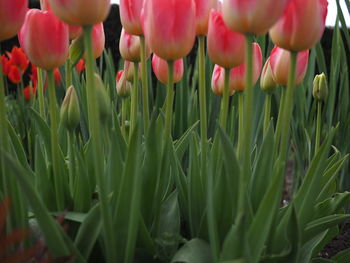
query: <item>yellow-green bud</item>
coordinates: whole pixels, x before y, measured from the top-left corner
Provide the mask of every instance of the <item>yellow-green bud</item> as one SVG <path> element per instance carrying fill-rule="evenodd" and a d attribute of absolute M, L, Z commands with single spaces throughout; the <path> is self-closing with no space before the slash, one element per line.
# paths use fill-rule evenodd
<path fill-rule="evenodd" d="M 60 118 L 61 124 L 65 127 L 71 132 L 77 127 L 80 121 L 80 112 L 79 103 L 75 90 L 73 86 L 70 86 L 67 90 L 65 97 L 61 106 L 60 113 Z"/>
<path fill-rule="evenodd" d="M 268 93 L 272 93 L 275 89 L 277 85 L 273 78 L 273 75 L 270 63 L 270 58 L 268 58 L 263 68 L 260 79 L 260 88 L 264 91 Z"/>
<path fill-rule="evenodd" d="M 96 93 L 99 111 L 99 115 L 102 123 L 104 123 L 110 116 L 112 111 L 111 110 L 111 102 L 103 82 L 100 76 L 96 73 L 94 75 L 95 86 L 96 88 Z"/>
<path fill-rule="evenodd" d="M 313 83 L 313 97 L 317 100 L 322 101 L 326 101 L 328 94 L 328 88 L 327 81 L 326 77 L 324 73 L 315 76 Z"/>

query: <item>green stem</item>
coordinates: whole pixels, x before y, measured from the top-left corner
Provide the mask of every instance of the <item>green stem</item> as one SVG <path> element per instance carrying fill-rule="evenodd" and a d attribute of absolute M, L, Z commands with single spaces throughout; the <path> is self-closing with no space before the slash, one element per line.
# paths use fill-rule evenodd
<path fill-rule="evenodd" d="M 125 139 L 126 137 L 127 139 L 126 134 L 126 127 L 125 125 L 127 113 L 127 102 L 126 100 L 128 99 L 124 98 L 126 99 L 122 99 L 122 103 L 121 116 L 121 127 L 122 133 Z"/>
<path fill-rule="evenodd" d="M 200 35 L 202 36 L 198 36 L 199 48 L 198 47 L 199 57 L 199 93 L 200 111 L 200 115 L 201 143 L 201 161 L 202 173 L 203 175 L 206 171 L 206 166 L 207 160 L 206 162 L 207 148 L 207 123 L 206 100 L 206 94 L 205 71 L 205 36 Z"/>
<path fill-rule="evenodd" d="M 98 186 L 101 214 L 103 225 L 103 233 L 106 249 L 106 261 L 110 263 L 116 262 L 114 233 L 113 231 L 111 214 L 108 205 L 107 189 L 102 165 L 103 161 L 102 157 L 101 138 L 101 125 L 98 116 L 98 107 L 96 97 L 96 91 L 94 79 L 94 61 L 92 45 L 92 26 L 84 26 L 84 45 L 86 49 L 86 81 L 87 85 L 86 89 L 88 110 L 88 115 L 89 129 L 94 159 L 94 172 Z"/>
<path fill-rule="evenodd" d="M 271 94 L 268 94 L 267 92 L 265 99 L 264 119 L 263 129 L 264 135 L 265 138 L 265 134 L 266 135 L 270 120 L 271 112 Z"/>
<path fill-rule="evenodd" d="M 279 107 L 278 113 L 278 117 L 276 126 L 275 139 L 275 146 L 279 147 L 278 146 L 278 143 L 280 138 L 281 130 L 281 124 L 283 116 L 284 104 L 286 95 L 285 86 L 281 87 L 281 95 Z"/>
<path fill-rule="evenodd" d="M 47 71 L 49 86 L 48 84 L 49 94 L 49 102 L 51 134 L 51 150 L 53 170 L 53 174 L 55 187 L 56 203 L 58 211 L 64 211 L 64 197 L 63 180 L 62 175 L 60 170 L 59 159 L 59 148 L 57 131 L 58 129 L 58 119 L 56 93 L 55 89 L 54 74 L 53 70 L 49 70 Z"/>
<path fill-rule="evenodd" d="M 43 70 L 40 68 L 38 68 L 37 71 L 38 82 L 37 83 L 38 92 L 39 102 L 39 112 L 41 117 L 45 120 L 45 102 L 44 97 L 43 80 Z"/>
<path fill-rule="evenodd" d="M 72 84 L 72 71 L 71 62 L 69 58 L 66 61 L 66 86 L 65 84 L 66 91 Z"/>
<path fill-rule="evenodd" d="M 240 150 L 240 154 L 242 161 L 242 170 L 240 178 L 240 192 L 238 206 L 238 211 L 244 214 L 245 209 L 245 196 L 247 184 L 250 178 L 251 172 L 251 150 L 252 132 L 253 104 L 254 100 L 253 95 L 253 50 L 252 43 L 253 39 L 251 35 L 246 35 L 246 63 L 247 63 L 245 79 L 244 110 L 244 122 L 243 126 L 245 135 L 241 137 L 242 142 L 242 146 Z"/>
<path fill-rule="evenodd" d="M 168 61 L 168 91 L 166 99 L 166 123 L 165 128 L 166 136 L 171 136 L 172 126 L 173 105 L 174 95 L 174 85 L 173 81 L 174 67 L 174 61 Z"/>
<path fill-rule="evenodd" d="M 141 71 L 142 89 L 143 109 L 143 115 L 144 133 L 146 133 L 148 129 L 149 125 L 149 112 L 148 91 L 148 84 L 147 75 L 146 54 L 146 50 L 145 39 L 143 35 L 141 37 L 140 35 L 141 55 Z"/>
<path fill-rule="evenodd" d="M 239 118 L 238 135 L 238 144 L 237 149 L 238 153 L 241 153 L 242 141 L 243 136 L 244 138 L 244 124 L 243 120 L 244 116 L 244 93 L 240 91 L 239 93 L 238 91 L 238 102 Z"/>
<path fill-rule="evenodd" d="M 317 103 L 317 113 L 316 128 L 316 132 L 315 149 L 315 155 L 317 154 L 320 144 L 321 129 L 321 125 L 322 109 L 322 103 L 323 102 L 319 101 Z"/>
<path fill-rule="evenodd" d="M 284 105 L 283 116 L 281 122 L 281 132 L 280 147 L 279 156 L 280 168 L 283 172 L 283 167 L 285 167 L 287 156 L 288 150 L 289 130 L 293 107 L 294 87 L 295 83 L 296 65 L 297 52 L 291 52 L 291 58 L 289 71 L 288 82 L 287 88 L 285 96 Z"/>
<path fill-rule="evenodd" d="M 138 64 L 136 61 L 134 64 L 134 73 L 133 86 L 131 98 L 131 109 L 130 128 L 130 133 L 129 131 L 130 139 L 132 134 L 132 133 L 136 125 L 137 120 L 138 108 L 138 68 Z"/>
<path fill-rule="evenodd" d="M 229 95 L 229 82 L 230 68 L 225 68 L 224 75 L 225 73 L 224 80 L 224 88 L 223 95 L 221 103 L 220 122 L 221 126 L 224 131 L 226 131 L 227 117 L 228 113 Z"/>
<path fill-rule="evenodd" d="M 74 132 L 68 131 L 68 151 L 69 169 L 69 181 L 70 193 L 72 197 L 74 197 L 74 193 L 75 177 L 75 154 L 74 150 L 75 144 L 74 136 Z"/>

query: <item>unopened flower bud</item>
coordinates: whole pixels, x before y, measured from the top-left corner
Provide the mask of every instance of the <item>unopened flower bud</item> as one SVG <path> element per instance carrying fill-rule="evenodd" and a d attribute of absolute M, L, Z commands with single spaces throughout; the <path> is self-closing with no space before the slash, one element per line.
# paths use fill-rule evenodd
<path fill-rule="evenodd" d="M 107 91 L 101 78 L 96 72 L 94 76 L 95 81 L 96 93 L 98 103 L 99 115 L 102 123 L 105 123 L 111 114 L 111 103 Z"/>
<path fill-rule="evenodd" d="M 120 70 L 117 74 L 116 83 L 116 90 L 119 97 L 125 98 L 129 97 L 131 89 L 131 83 L 127 80 L 125 71 L 124 70 Z"/>
<path fill-rule="evenodd" d="M 328 94 L 328 90 L 327 81 L 326 77 L 324 73 L 315 76 L 313 83 L 313 97 L 317 100 L 322 101 L 326 101 Z"/>
<path fill-rule="evenodd" d="M 78 99 L 75 90 L 73 86 L 70 86 L 67 90 L 66 94 L 61 107 L 60 114 L 61 124 L 68 129 L 68 131 L 72 132 L 78 125 L 80 121 L 80 111 Z"/>
<path fill-rule="evenodd" d="M 275 89 L 277 85 L 273 78 L 272 71 L 270 63 L 270 58 L 268 58 L 263 68 L 262 73 L 260 79 L 260 87 L 264 92 L 268 93 L 272 93 Z"/>

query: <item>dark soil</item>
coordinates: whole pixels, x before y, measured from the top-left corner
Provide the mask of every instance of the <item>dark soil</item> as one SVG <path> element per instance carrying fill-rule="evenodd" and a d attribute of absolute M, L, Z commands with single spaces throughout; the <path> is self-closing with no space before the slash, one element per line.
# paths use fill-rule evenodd
<path fill-rule="evenodd" d="M 321 251 L 320 256 L 323 258 L 331 258 L 340 252 L 346 249 L 350 248 L 350 222 L 347 222 L 341 229 L 339 235 L 333 239 L 330 243 L 326 245 L 324 249 Z"/>

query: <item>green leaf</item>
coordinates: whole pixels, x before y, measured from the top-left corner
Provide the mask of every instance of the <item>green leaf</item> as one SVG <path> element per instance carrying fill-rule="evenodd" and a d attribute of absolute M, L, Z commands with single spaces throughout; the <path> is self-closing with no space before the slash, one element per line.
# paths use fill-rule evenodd
<path fill-rule="evenodd" d="M 213 263 L 209 245 L 204 241 L 200 239 L 196 238 L 189 241 L 179 249 L 177 253 L 176 253 L 171 261 L 171 263 Z"/>

